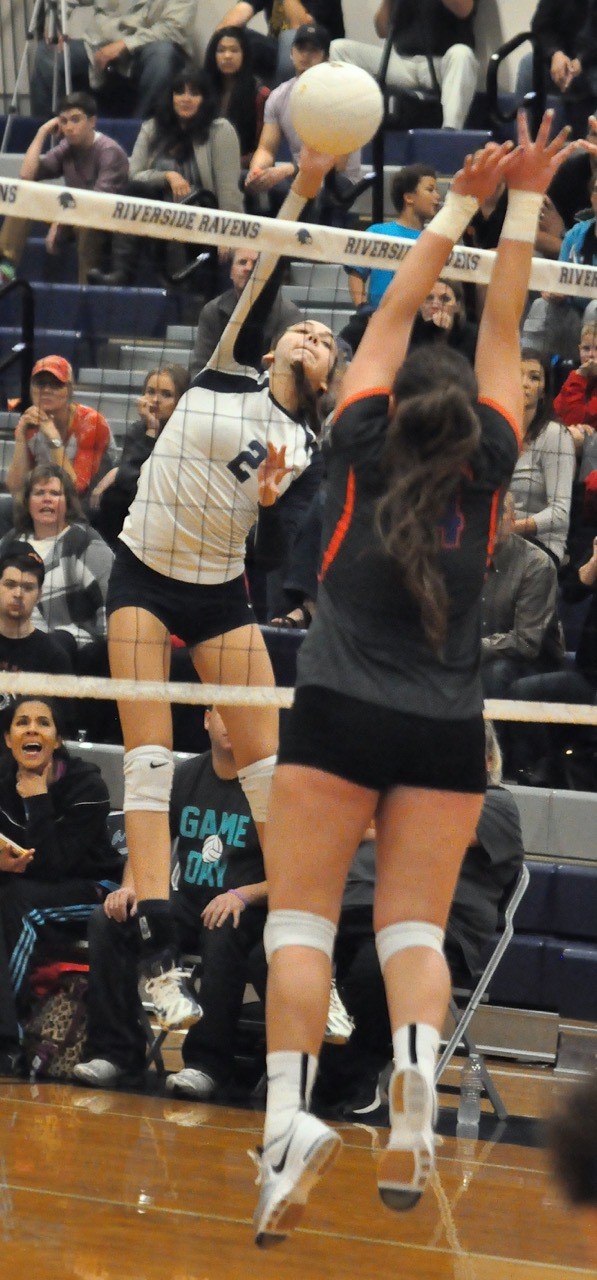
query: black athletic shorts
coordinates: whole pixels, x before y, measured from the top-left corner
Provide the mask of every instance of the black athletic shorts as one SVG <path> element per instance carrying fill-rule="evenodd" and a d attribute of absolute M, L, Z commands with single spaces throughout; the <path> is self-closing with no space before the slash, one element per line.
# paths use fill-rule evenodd
<path fill-rule="evenodd" d="M 485 735 L 482 715 L 464 720 L 431 719 L 374 704 L 318 686 L 303 686 L 296 691 L 293 707 L 283 719 L 278 760 L 279 764 L 295 764 L 320 769 L 372 790 L 385 791 L 400 785 L 481 795 L 486 790 Z"/>
<path fill-rule="evenodd" d="M 249 601 L 244 575 L 227 582 L 211 585 L 199 585 L 169 578 L 155 571 L 138 559 L 125 543 L 119 542 L 109 581 L 106 606 L 108 616 L 120 608 L 129 607 L 143 608 L 161 621 L 170 634 L 180 637 L 189 648 L 199 643 L 227 633 L 239 627 L 256 623 L 255 614 Z"/>

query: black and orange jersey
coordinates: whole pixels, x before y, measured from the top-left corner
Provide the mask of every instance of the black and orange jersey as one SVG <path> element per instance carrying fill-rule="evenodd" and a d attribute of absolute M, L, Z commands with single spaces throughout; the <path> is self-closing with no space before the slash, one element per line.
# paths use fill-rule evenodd
<path fill-rule="evenodd" d="M 333 426 L 328 473 L 328 491 L 324 519 L 321 581 L 316 619 L 303 646 L 299 661 L 299 683 L 322 685 L 401 710 L 438 717 L 474 715 L 482 703 L 477 676 L 480 646 L 480 598 L 488 559 L 496 529 L 500 499 L 514 468 L 518 448 L 516 427 L 496 405 L 480 401 L 477 407 L 482 427 L 480 444 L 461 477 L 441 522 L 439 564 L 446 583 L 449 602 L 448 633 L 443 652 L 437 657 L 426 641 L 417 602 L 404 587 L 396 564 L 384 551 L 375 527 L 376 505 L 385 488 L 384 448 L 388 422 L 388 390 L 374 389 L 340 406 Z"/>

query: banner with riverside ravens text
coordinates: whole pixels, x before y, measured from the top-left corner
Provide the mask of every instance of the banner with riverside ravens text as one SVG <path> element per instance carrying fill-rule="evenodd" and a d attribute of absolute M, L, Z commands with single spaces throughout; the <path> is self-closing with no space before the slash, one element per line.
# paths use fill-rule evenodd
<path fill-rule="evenodd" d="M 242 247 L 315 261 L 357 267 L 380 266 L 389 271 L 396 271 L 414 241 L 368 233 L 180 205 L 176 203 L 66 188 L 56 184 L 9 179 L 0 179 L 0 213 L 23 218 L 139 235 L 229 248 Z M 532 266 L 529 289 L 589 299 L 597 296 L 597 268 L 536 258 Z M 456 245 L 442 274 L 474 283 L 488 284 L 493 267 L 494 253 Z"/>

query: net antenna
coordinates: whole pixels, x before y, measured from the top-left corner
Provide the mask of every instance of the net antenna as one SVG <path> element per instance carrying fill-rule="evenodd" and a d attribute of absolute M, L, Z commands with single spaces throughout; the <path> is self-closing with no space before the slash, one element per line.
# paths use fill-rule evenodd
<path fill-rule="evenodd" d="M 63 96 L 60 87 L 59 73 L 61 59 L 64 67 L 65 94 L 72 92 L 72 84 L 67 12 L 67 0 L 35 0 L 30 21 L 27 29 L 25 45 L 16 78 L 13 95 L 7 111 L 7 117 L 4 135 L 0 144 L 0 153 L 5 153 L 8 149 L 8 145 L 13 119 L 19 113 L 18 100 L 28 74 L 28 52 L 31 42 L 42 40 L 53 46 L 54 57 L 53 66 L 52 101 L 52 114 L 57 114 L 59 99 Z"/>

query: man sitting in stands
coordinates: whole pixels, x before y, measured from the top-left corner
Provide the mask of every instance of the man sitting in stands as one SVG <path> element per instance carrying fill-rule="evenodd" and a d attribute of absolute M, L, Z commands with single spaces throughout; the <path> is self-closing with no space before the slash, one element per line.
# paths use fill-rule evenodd
<path fill-rule="evenodd" d="M 278 84 L 294 75 L 291 55 L 292 43 L 296 29 L 306 23 L 317 23 L 325 27 L 332 39 L 344 37 L 344 25 L 341 0 L 311 0 L 305 5 L 298 0 L 239 0 L 217 24 L 216 31 L 227 26 L 246 26 L 256 14 L 262 12 L 267 22 L 268 35 L 250 28 L 248 33 L 255 68 L 268 84 Z"/>
<path fill-rule="evenodd" d="M 302 143 L 292 123 L 290 112 L 290 97 L 297 80 L 306 70 L 327 60 L 329 54 L 330 38 L 327 29 L 312 22 L 298 27 L 294 37 L 291 54 L 296 75 L 291 79 L 283 82 L 269 96 L 265 105 L 263 130 L 246 179 L 245 190 L 250 197 L 268 193 L 270 210 L 273 214 L 280 208 L 296 173 Z M 333 173 L 338 195 L 348 197 L 352 188 L 361 178 L 361 159 L 359 150 L 337 159 Z M 329 223 L 337 216 L 339 207 L 327 178 L 316 200 L 309 207 L 311 220 Z M 284 139 L 292 156 L 290 160 L 276 163 L 276 158 Z"/>
<path fill-rule="evenodd" d="M 531 22 L 531 31 L 539 48 L 543 65 L 545 88 L 549 94 L 560 94 L 565 115 L 576 136 L 584 136 L 588 114 L 593 109 L 597 92 L 597 47 L 595 41 L 595 17 L 593 5 L 586 0 L 539 0 Z M 516 95 L 519 102 L 532 88 L 533 54 L 529 53 L 522 58 L 518 68 L 516 84 Z"/>
<path fill-rule="evenodd" d="M 473 16 L 477 0 L 430 0 L 425 5 L 418 0 L 401 0 L 399 21 L 388 67 L 386 82 L 388 87 L 415 92 L 422 90 L 430 92 L 435 86 L 429 63 L 431 57 L 440 89 L 444 128 L 463 129 L 477 85 L 478 64 L 474 52 Z M 331 62 L 346 62 L 358 65 L 375 77 L 379 74 L 382 55 L 382 47 L 349 40 L 334 40 L 331 49 Z M 395 0 L 382 0 L 373 19 L 377 35 L 385 40 L 389 33 Z"/>
<path fill-rule="evenodd" d="M 266 916 L 266 888 L 262 854 L 245 795 L 240 786 L 227 733 L 216 709 L 204 713 L 212 750 L 176 766 L 170 809 L 171 836 L 176 842 L 176 889 L 171 898 L 182 949 L 202 954 L 201 985 L 202 1020 L 188 1031 L 182 1050 L 184 1069 L 167 1079 L 168 1090 L 204 1100 L 228 1084 L 232 1075 L 235 1033 L 242 1006 L 250 955 L 258 947 L 260 959 L 251 978 L 263 999 L 265 991 L 265 959 L 260 947 Z M 130 922 L 136 913 L 136 897 L 128 867 L 122 889 L 110 895 L 90 920 L 89 1059 L 75 1068 L 76 1079 L 95 1087 L 109 1087 L 124 1076 L 142 1072 L 147 1043 L 139 1021 L 136 954 L 137 931 Z"/>
<path fill-rule="evenodd" d="M 258 256 L 256 251 L 249 249 L 236 249 L 233 255 L 230 270 L 231 288 L 209 301 L 202 309 L 199 316 L 195 341 L 189 368 L 192 378 L 203 369 L 212 355 L 241 295 L 249 280 Z M 286 300 L 280 291 L 262 328 L 262 356 L 272 349 L 276 335 L 301 320 L 301 314 L 295 303 Z"/>
<path fill-rule="evenodd" d="M 13 671 L 45 672 L 53 674 L 70 674 L 72 669 L 65 649 L 49 635 L 34 627 L 31 616 L 40 599 L 45 573 L 43 560 L 28 542 L 16 541 L 4 548 L 0 560 L 0 671 Z"/>
<path fill-rule="evenodd" d="M 485 582 L 482 603 L 482 665 L 481 672 L 484 696 L 488 698 L 508 698 L 511 684 L 520 677 L 558 670 L 563 666 L 564 644 L 556 610 L 557 596 L 557 571 L 553 560 L 544 550 L 514 533 L 515 510 L 512 496 L 507 493 Z"/>
<path fill-rule="evenodd" d="M 124 150 L 117 142 L 96 130 L 97 106 L 94 98 L 85 93 L 72 93 L 61 100 L 58 115 L 39 128 L 23 159 L 19 177 L 29 181 L 47 181 L 62 176 L 67 187 L 104 192 L 121 192 L 128 178 L 128 159 Z M 6 217 L 0 232 L 0 287 L 14 278 L 28 238 L 31 223 L 27 219 Z M 76 229 L 79 283 L 87 283 L 87 272 L 99 263 L 104 234 L 92 228 L 82 227 Z M 58 253 L 68 230 L 63 224 L 53 223 L 46 236 L 46 250 L 52 254 Z M 52 149 L 42 154 L 45 146 L 53 134 L 61 138 Z"/>
<path fill-rule="evenodd" d="M 93 12 L 87 20 L 85 39 L 70 39 L 69 45 L 72 80 L 80 88 L 97 90 L 106 114 L 123 115 L 123 100 L 134 117 L 147 118 L 188 55 L 194 54 L 191 39 L 194 6 L 191 0 L 79 0 L 83 5 L 93 4 Z M 33 116 L 47 117 L 52 111 L 54 75 L 54 51 L 51 44 L 40 43 L 37 49 L 31 81 L 31 103 Z M 60 84 L 64 82 L 63 66 L 59 66 Z"/>

